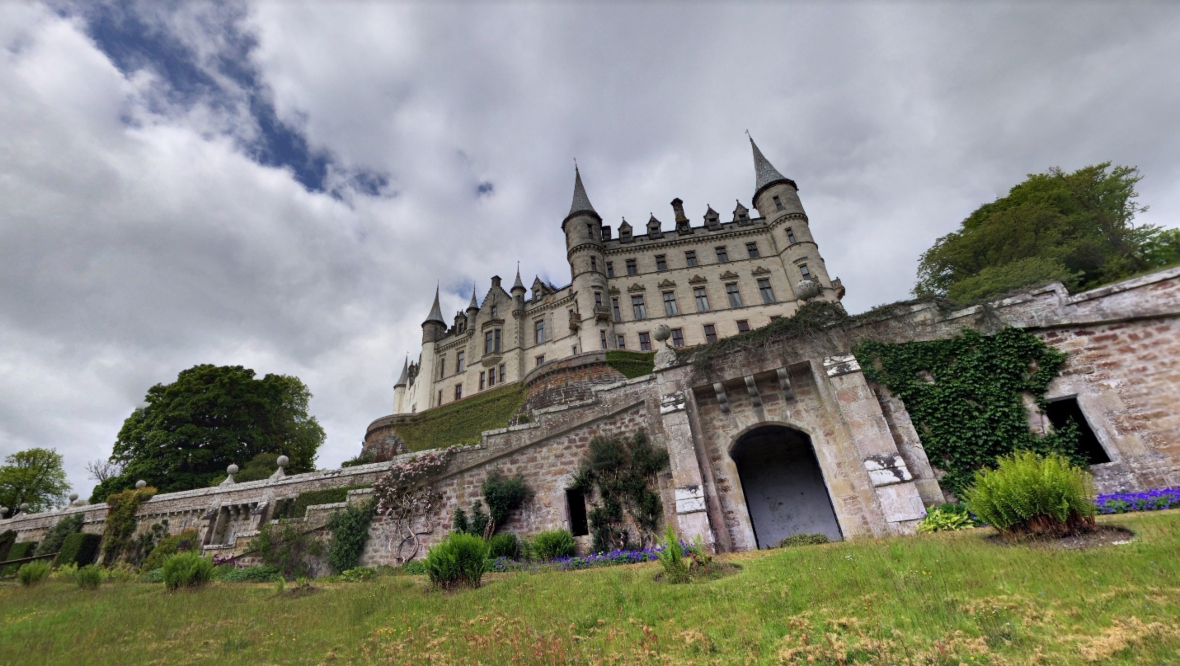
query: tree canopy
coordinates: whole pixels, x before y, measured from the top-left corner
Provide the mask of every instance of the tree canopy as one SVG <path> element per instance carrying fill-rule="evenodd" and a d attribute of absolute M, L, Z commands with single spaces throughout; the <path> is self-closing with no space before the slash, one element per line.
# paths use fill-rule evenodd
<path fill-rule="evenodd" d="M 286 455 L 290 459 L 289 473 L 312 471 L 316 454 L 326 435 L 314 417 L 307 414 L 310 391 L 297 377 L 271 374 L 256 380 L 254 371 L 240 366 L 218 366 L 202 364 L 181 372 L 174 383 L 150 387 L 145 398 L 146 407 L 138 408 L 123 422 L 110 460 L 123 466 L 122 473 L 99 484 L 92 493 L 92 501 L 103 501 L 108 494 L 128 488 L 141 478 L 165 493 L 203 487 L 224 476 L 227 465 L 260 462 L 259 454 Z"/>
<path fill-rule="evenodd" d="M 65 475 L 62 456 L 52 449 L 33 448 L 6 456 L 5 465 L 0 466 L 0 505 L 13 510 L 23 503 L 29 503 L 29 511 L 41 511 L 56 505 L 65 503 L 67 494 L 70 488 Z"/>
<path fill-rule="evenodd" d="M 939 239 L 922 255 L 914 293 L 920 297 L 944 296 L 959 302 L 980 300 L 1019 288 L 1059 280 L 1071 289 L 1086 289 L 1125 278 L 1137 273 L 1180 262 L 1180 230 L 1132 224 L 1135 215 L 1147 209 L 1137 205 L 1136 183 L 1141 179 L 1138 169 L 1106 162 L 1067 173 L 1055 167 L 1042 174 L 1032 174 L 1002 198 L 978 208 L 962 222 L 960 229 Z"/>

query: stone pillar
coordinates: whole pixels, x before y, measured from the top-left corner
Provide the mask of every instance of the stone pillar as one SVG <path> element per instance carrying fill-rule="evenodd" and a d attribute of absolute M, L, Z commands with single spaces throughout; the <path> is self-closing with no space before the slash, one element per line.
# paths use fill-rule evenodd
<path fill-rule="evenodd" d="M 884 415 L 854 356 L 847 354 L 825 358 L 823 362 L 825 372 L 836 396 L 836 405 L 848 427 L 867 474 L 871 482 L 890 531 L 894 533 L 910 533 L 918 521 L 926 515 L 922 499 L 911 473 L 897 448 Z"/>
<path fill-rule="evenodd" d="M 660 403 L 660 415 L 669 456 L 674 490 L 678 534 L 685 542 L 691 542 L 699 536 L 711 551 L 715 551 L 716 540 L 709 522 L 706 504 L 705 487 L 695 448 L 689 416 L 686 410 L 688 398 L 686 391 L 674 378 L 675 371 L 656 371 Z"/>

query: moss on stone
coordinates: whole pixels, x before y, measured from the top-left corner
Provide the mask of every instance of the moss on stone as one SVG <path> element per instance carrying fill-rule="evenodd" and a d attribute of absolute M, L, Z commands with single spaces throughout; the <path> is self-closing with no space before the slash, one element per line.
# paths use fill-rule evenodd
<path fill-rule="evenodd" d="M 505 427 L 522 406 L 526 397 L 526 388 L 523 383 L 517 382 L 500 388 L 489 390 L 408 418 L 405 422 L 395 422 L 391 427 L 411 451 L 420 451 L 481 442 L 481 432 Z"/>
<path fill-rule="evenodd" d="M 641 352 L 617 350 L 606 351 L 606 361 L 608 365 L 630 379 L 647 375 L 652 373 L 654 368 L 654 352 Z"/>

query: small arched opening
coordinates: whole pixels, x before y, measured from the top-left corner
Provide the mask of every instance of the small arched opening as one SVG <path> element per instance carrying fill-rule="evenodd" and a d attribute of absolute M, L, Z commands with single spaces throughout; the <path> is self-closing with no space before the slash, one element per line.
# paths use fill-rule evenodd
<path fill-rule="evenodd" d="M 759 548 L 772 548 L 790 535 L 803 533 L 821 533 L 833 540 L 841 540 L 842 536 L 831 500 L 809 436 L 804 432 L 784 426 L 770 425 L 756 428 L 741 436 L 734 445 L 730 454 L 736 465 L 756 539 Z"/>

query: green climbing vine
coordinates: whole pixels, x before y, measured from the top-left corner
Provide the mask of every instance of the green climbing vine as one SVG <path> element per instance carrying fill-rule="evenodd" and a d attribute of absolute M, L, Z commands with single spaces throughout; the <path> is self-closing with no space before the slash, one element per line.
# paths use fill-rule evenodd
<path fill-rule="evenodd" d="M 150 486 L 112 494 L 107 498 L 108 512 L 105 519 L 102 547 L 103 564 L 109 566 L 114 564 L 131 548 L 137 525 L 136 516 L 139 506 L 158 493 L 156 488 Z"/>
<path fill-rule="evenodd" d="M 1017 450 L 1060 453 L 1084 465 L 1086 459 L 1078 452 L 1076 428 L 1065 428 L 1041 437 L 1030 432 L 1022 394 L 1029 393 L 1043 409 L 1045 391 L 1064 363 L 1066 356 L 1030 333 L 1009 326 L 988 337 L 972 329 L 964 329 L 961 335 L 950 339 L 892 344 L 868 340 L 852 349 L 866 376 L 882 385 L 902 401 L 917 430 L 931 464 L 948 472 L 939 483 L 958 495 L 970 484 L 975 469 L 994 466 L 997 458 Z"/>
<path fill-rule="evenodd" d="M 588 495 L 596 488 L 600 500 L 588 511 L 588 519 L 593 537 L 594 552 L 631 548 L 633 544 L 630 534 L 626 528 L 626 516 L 630 516 L 638 532 L 637 537 L 639 545 L 644 547 L 651 543 L 663 514 L 663 506 L 657 486 L 657 475 L 669 466 L 669 453 L 650 444 L 645 431 L 640 430 L 630 437 L 616 436 L 597 436 L 590 441 L 588 454 L 573 482 L 572 487 Z"/>

